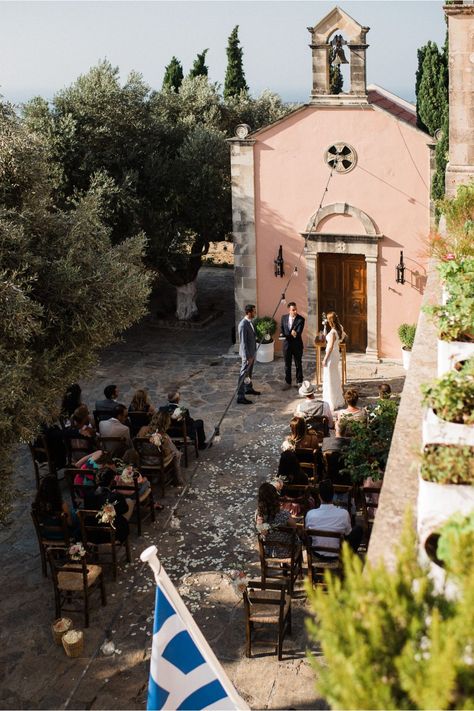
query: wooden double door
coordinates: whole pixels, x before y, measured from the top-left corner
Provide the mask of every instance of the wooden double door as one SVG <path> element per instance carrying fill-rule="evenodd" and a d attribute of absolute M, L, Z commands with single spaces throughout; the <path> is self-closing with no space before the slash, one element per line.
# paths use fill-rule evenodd
<path fill-rule="evenodd" d="M 334 311 L 338 314 L 340 321 L 348 335 L 347 350 L 351 352 L 365 352 L 367 345 L 367 288 L 366 265 L 365 257 L 357 255 L 318 254 L 318 329 L 320 325 L 322 312 Z"/>

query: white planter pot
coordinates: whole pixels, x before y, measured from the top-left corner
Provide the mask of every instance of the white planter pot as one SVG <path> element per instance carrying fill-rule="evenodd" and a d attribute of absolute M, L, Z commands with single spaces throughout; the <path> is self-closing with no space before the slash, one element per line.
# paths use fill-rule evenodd
<path fill-rule="evenodd" d="M 419 485 L 417 515 L 417 528 L 421 544 L 424 545 L 429 534 L 436 531 L 455 513 L 467 515 L 474 509 L 474 486 L 469 485 L 441 484 L 426 481 L 419 476 Z"/>
<path fill-rule="evenodd" d="M 403 368 L 408 371 L 409 367 L 411 358 L 411 353 L 412 351 L 407 349 L 404 347 L 401 348 L 402 354 L 402 360 Z"/>
<path fill-rule="evenodd" d="M 444 286 L 442 286 L 442 292 L 441 301 L 442 305 L 446 305 L 446 304 L 449 299 L 450 295 L 446 287 Z"/>
<path fill-rule="evenodd" d="M 460 342 L 454 341 L 450 342 L 437 339 L 438 355 L 438 376 L 440 376 L 446 372 L 453 369 L 457 362 L 462 361 L 474 356 L 474 343 L 470 342 Z"/>
<path fill-rule="evenodd" d="M 465 425 L 448 422 L 438 417 L 431 408 L 427 408 L 424 413 L 422 431 L 423 445 L 434 443 L 447 444 L 452 444 L 461 446 L 465 445 L 474 446 L 474 425 Z"/>
<path fill-rule="evenodd" d="M 274 342 L 272 341 L 269 343 L 261 343 L 258 348 L 257 353 L 257 361 L 261 363 L 266 363 L 274 361 Z"/>

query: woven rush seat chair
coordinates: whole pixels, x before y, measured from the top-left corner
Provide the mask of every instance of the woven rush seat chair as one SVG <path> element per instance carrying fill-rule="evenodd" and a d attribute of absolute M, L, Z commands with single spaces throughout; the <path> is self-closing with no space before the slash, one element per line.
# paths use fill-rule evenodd
<path fill-rule="evenodd" d="M 313 586 L 318 584 L 324 586 L 324 570 L 330 570 L 339 574 L 342 573 L 341 549 L 344 538 L 344 534 L 318 529 L 305 529 L 304 534 L 304 541 L 307 559 L 308 579 Z M 326 545 L 320 542 L 317 546 L 317 550 L 330 555 L 331 559 L 325 560 L 315 554 L 315 549 L 313 545 L 312 537 L 337 539 L 339 543 L 339 548 L 335 547 L 332 540 L 332 545 Z"/>
<path fill-rule="evenodd" d="M 288 587 L 291 595 L 293 593 L 294 585 L 298 576 L 302 576 L 302 547 L 298 536 L 298 532 L 295 527 L 283 526 L 278 526 L 276 531 L 287 533 L 291 536 L 290 542 L 286 543 L 279 540 L 272 541 L 272 536 L 270 531 L 265 537 L 258 533 L 258 541 L 261 571 L 261 581 L 264 585 L 268 578 L 275 579 L 283 579 L 288 582 Z M 285 551 L 284 557 L 274 557 L 266 553 L 266 546 L 273 546 L 277 546 Z"/>
<path fill-rule="evenodd" d="M 76 608 L 66 608 L 64 604 L 70 604 L 74 595 L 79 593 L 83 598 L 85 627 L 89 627 L 89 597 L 96 590 L 100 592 L 102 606 L 106 605 L 106 595 L 103 577 L 102 567 L 98 565 L 87 563 L 85 555 L 80 561 L 74 562 L 67 561 L 65 549 L 48 548 L 47 553 L 52 574 L 55 599 L 55 610 L 56 618 L 61 617 L 62 610 L 76 611 Z"/>
<path fill-rule="evenodd" d="M 133 499 L 135 503 L 133 514 L 128 523 L 137 525 L 137 536 L 141 538 L 142 532 L 142 523 L 149 518 L 155 523 L 155 507 L 153 493 L 151 487 L 140 498 L 139 491 L 139 486 L 137 480 L 135 476 L 132 483 L 125 485 L 114 486 L 114 490 L 122 494 L 127 498 Z M 133 488 L 133 494 L 131 491 Z"/>
<path fill-rule="evenodd" d="M 329 427 L 328 418 L 325 416 L 314 416 L 312 417 L 306 417 L 306 423 L 308 432 L 312 432 L 316 434 L 320 443 L 321 444 L 324 437 L 329 437 Z"/>
<path fill-rule="evenodd" d="M 244 607 L 246 626 L 246 656 L 251 657 L 252 641 L 258 627 L 277 626 L 277 639 L 265 643 L 275 647 L 275 652 L 278 656 L 278 660 L 282 659 L 284 636 L 291 633 L 291 597 L 287 589 L 287 583 L 274 581 L 265 583 L 251 580 L 243 593 Z"/>
<path fill-rule="evenodd" d="M 184 463 L 185 467 L 188 467 L 188 448 L 194 449 L 195 457 L 199 458 L 199 451 L 198 447 L 197 434 L 195 433 L 193 437 L 188 434 L 187 429 L 186 419 L 183 417 L 180 421 L 172 420 L 172 423 L 168 431 L 170 437 L 178 449 L 182 449 L 184 453 Z"/>
<path fill-rule="evenodd" d="M 115 528 L 110 525 L 100 524 L 96 519 L 97 510 L 82 509 L 77 512 L 81 529 L 82 542 L 85 549 L 93 552 L 94 556 L 98 558 L 102 555 L 110 555 L 113 578 L 116 581 L 118 572 L 118 559 L 117 550 L 121 550 L 125 555 L 126 562 L 131 563 L 131 553 L 129 536 L 122 542 L 117 539 Z M 105 533 L 106 540 L 94 541 L 98 536 L 102 539 Z"/>
<path fill-rule="evenodd" d="M 42 568 L 43 576 L 47 578 L 47 549 L 51 546 L 68 548 L 70 543 L 70 537 L 67 522 L 67 515 L 64 511 L 57 517 L 57 522 L 53 521 L 47 522 L 39 516 L 35 506 L 33 503 L 31 511 L 32 518 L 39 545 Z"/>

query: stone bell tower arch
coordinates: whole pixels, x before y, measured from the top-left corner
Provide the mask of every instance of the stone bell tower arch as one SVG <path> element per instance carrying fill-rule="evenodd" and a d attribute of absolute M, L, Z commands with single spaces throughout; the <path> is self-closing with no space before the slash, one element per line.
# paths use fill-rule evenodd
<path fill-rule="evenodd" d="M 362 26 L 339 7 L 335 7 L 319 22 L 313 27 L 307 28 L 311 34 L 312 66 L 312 81 L 311 104 L 350 104 L 359 105 L 363 103 L 368 103 L 367 94 L 366 67 L 366 35 L 370 28 Z M 330 95 L 330 53 L 332 46 L 328 39 L 337 31 L 343 32 L 350 58 L 350 91 L 334 95 Z"/>

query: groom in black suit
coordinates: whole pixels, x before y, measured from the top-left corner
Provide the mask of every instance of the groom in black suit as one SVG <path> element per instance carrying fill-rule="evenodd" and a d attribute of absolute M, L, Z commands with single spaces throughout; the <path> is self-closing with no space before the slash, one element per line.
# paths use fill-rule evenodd
<path fill-rule="evenodd" d="M 285 362 L 285 384 L 282 389 L 287 391 L 291 386 L 291 380 L 292 358 L 295 362 L 296 376 L 297 387 L 301 385 L 303 381 L 302 361 L 303 349 L 302 333 L 305 325 L 305 319 L 297 313 L 296 302 L 288 302 L 288 314 L 281 317 L 281 330 L 280 337 L 284 337 L 283 350 Z"/>

